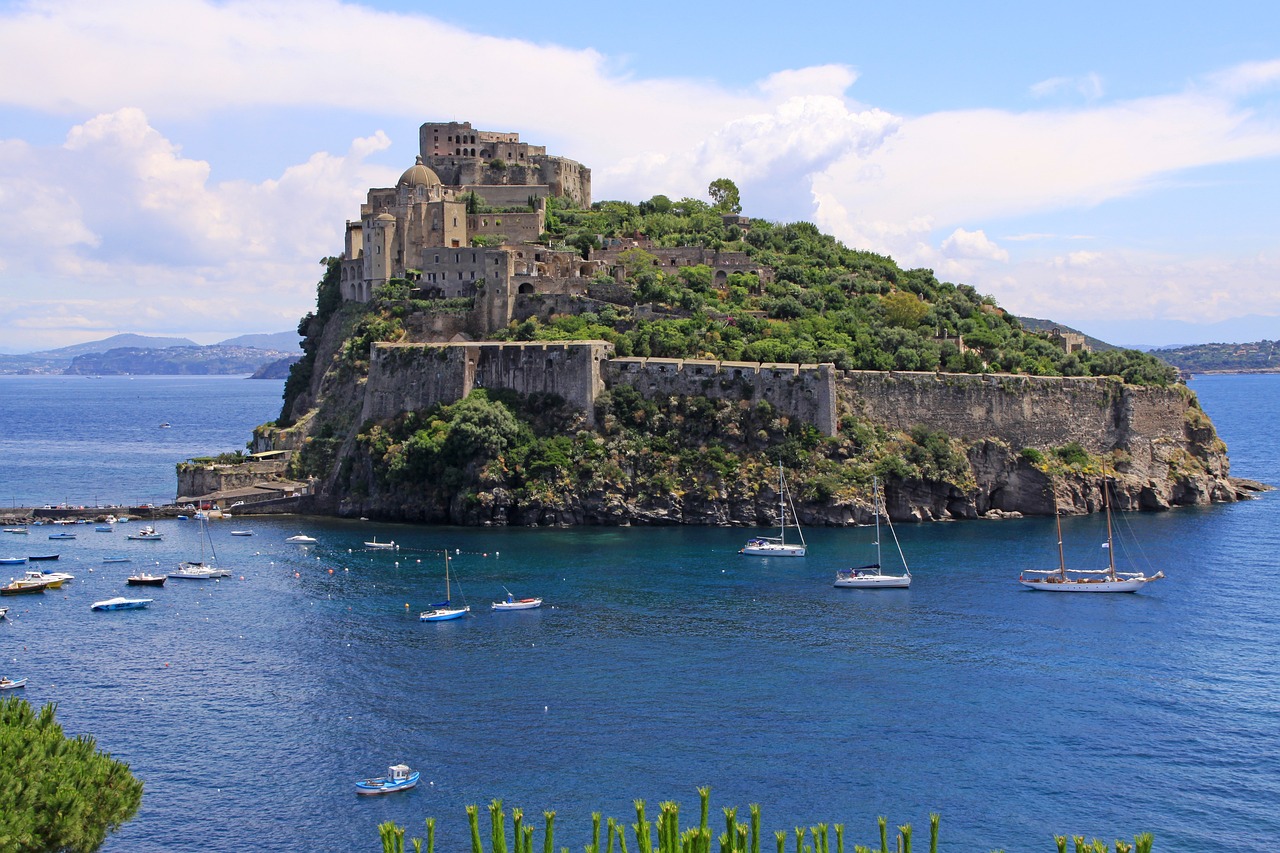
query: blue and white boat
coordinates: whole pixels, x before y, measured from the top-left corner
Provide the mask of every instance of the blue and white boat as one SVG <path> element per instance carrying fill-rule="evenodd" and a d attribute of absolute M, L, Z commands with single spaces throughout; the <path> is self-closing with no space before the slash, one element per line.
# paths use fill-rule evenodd
<path fill-rule="evenodd" d="M 97 532 L 109 533 L 113 532 L 114 528 L 108 524 L 103 524 L 101 525 L 96 525 L 94 529 L 96 533 Z"/>
<path fill-rule="evenodd" d="M 125 610 L 146 608 L 154 599 L 131 599 L 123 597 L 116 597 L 107 600 L 96 602 L 91 605 L 91 610 L 96 611 L 108 611 Z"/>
<path fill-rule="evenodd" d="M 153 526 L 144 526 L 135 532 L 131 532 L 125 537 L 129 540 L 142 541 L 163 541 L 164 534 L 157 532 Z"/>
<path fill-rule="evenodd" d="M 0 565 L 13 565 L 24 564 L 28 561 L 26 557 L 5 557 L 0 559 Z"/>
<path fill-rule="evenodd" d="M 411 771 L 407 765 L 398 764 L 388 767 L 388 776 L 365 779 L 355 783 L 356 793 L 360 795 L 373 795 L 390 793 L 415 787 L 420 777 L 420 771 Z"/>
<path fill-rule="evenodd" d="M 447 549 L 444 553 L 445 561 L 446 598 L 443 602 L 433 605 L 430 609 L 420 613 L 420 621 L 446 621 L 458 619 L 466 615 L 471 611 L 469 605 L 460 608 L 452 606 L 449 571 L 449 555 Z"/>
<path fill-rule="evenodd" d="M 51 540 L 61 540 L 76 539 L 76 534 L 64 532 L 57 533 L 51 534 L 47 537 Z"/>

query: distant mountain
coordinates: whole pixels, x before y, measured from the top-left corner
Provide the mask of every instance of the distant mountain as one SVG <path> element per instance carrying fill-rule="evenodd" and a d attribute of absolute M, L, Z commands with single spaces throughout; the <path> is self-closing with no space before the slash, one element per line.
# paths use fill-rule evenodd
<path fill-rule="evenodd" d="M 154 348 L 125 347 L 112 349 L 102 353 L 92 353 L 76 356 L 63 373 L 83 375 L 222 375 L 253 374 L 265 365 L 279 360 L 287 354 L 281 352 L 250 347 L 224 346 L 193 346 Z"/>
<path fill-rule="evenodd" d="M 288 378 L 293 364 L 301 360 L 302 355 L 295 355 L 268 363 L 259 368 L 249 379 L 284 379 Z"/>
<path fill-rule="evenodd" d="M 1049 320 L 1019 316 L 1017 318 L 1024 328 L 1031 331 L 1049 331 L 1056 328 L 1066 332 L 1084 335 L 1087 346 L 1094 351 L 1108 351 L 1122 348 L 1093 337 L 1069 326 Z"/>
<path fill-rule="evenodd" d="M 294 329 L 289 331 L 266 334 L 248 334 L 217 342 L 217 346 L 234 346 L 251 347 L 288 353 L 297 352 L 300 348 L 301 337 Z"/>
<path fill-rule="evenodd" d="M 14 355 L 0 354 L 0 374 L 60 374 L 69 369 L 76 357 L 104 353 L 120 349 L 143 351 L 155 351 L 173 348 L 203 348 L 188 338 L 146 336 L 126 333 L 112 336 L 105 339 L 50 350 Z M 253 366 L 243 370 L 238 369 L 204 371 L 187 369 L 205 360 L 212 362 L 214 358 L 177 358 L 170 367 L 185 365 L 184 369 L 173 369 L 175 373 L 200 372 L 253 373 L 259 365 L 298 353 L 300 339 L 295 331 L 270 334 L 244 335 L 213 346 L 255 350 L 256 354 L 251 353 L 246 361 L 232 357 L 231 363 L 238 365 L 253 362 Z M 110 370 L 105 372 L 118 372 L 142 374 L 155 372 L 145 368 L 137 370 Z M 91 370 L 83 371 L 83 365 L 74 372 L 99 372 Z M 114 360 L 102 364 L 118 364 Z"/>

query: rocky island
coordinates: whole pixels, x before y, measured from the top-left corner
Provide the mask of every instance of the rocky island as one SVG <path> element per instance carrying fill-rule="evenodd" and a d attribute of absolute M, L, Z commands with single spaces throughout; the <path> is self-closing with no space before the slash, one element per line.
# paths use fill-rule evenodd
<path fill-rule="evenodd" d="M 1230 478 L 1226 447 L 1174 368 L 1136 350 L 1095 350 L 1078 334 L 1053 328 L 1034 332 L 969 286 L 941 282 L 928 270 L 902 270 L 891 258 L 847 248 L 807 223 L 779 224 L 741 215 L 737 189 L 727 178 L 710 184 L 711 203 L 658 196 L 639 204 L 591 201 L 590 169 L 506 134 L 454 122 L 421 125 L 421 155 L 393 187 L 370 189 L 358 217 L 347 222 L 344 253 L 325 260 L 315 311 L 300 321 L 304 355 L 290 370 L 280 419 L 255 430 L 252 464 L 179 466 L 179 494 L 218 500 L 220 483 L 244 483 L 243 465 L 256 465 L 254 476 L 309 484 L 297 510 L 394 520 L 475 525 L 684 524 L 771 525 L 777 517 L 776 469 L 785 466 L 803 524 L 847 525 L 871 520 L 871 479 L 880 478 L 894 520 L 935 520 L 1099 510 L 1103 476 L 1111 477 L 1120 508 L 1156 510 L 1244 498 L 1258 485 Z"/>

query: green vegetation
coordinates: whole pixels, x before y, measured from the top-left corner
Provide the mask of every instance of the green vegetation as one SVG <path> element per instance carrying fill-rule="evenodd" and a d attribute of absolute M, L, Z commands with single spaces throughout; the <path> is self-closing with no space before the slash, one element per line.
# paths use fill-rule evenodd
<path fill-rule="evenodd" d="M 644 503 L 713 501 L 725 494 L 755 495 L 780 461 L 795 473 L 797 501 L 857 501 L 869 493 L 872 477 L 945 482 L 964 490 L 974 485 L 964 446 L 943 434 L 920 427 L 908 433 L 892 433 L 849 417 L 837 437 L 824 437 L 810 425 L 790 421 L 765 400 L 751 400 L 749 386 L 743 385 L 739 400 L 712 400 L 696 396 L 653 401 L 625 384 L 602 396 L 596 409 L 597 430 L 579 429 L 581 416 L 553 395 L 521 396 L 510 392 L 479 389 L 457 403 L 405 414 L 387 422 L 366 424 L 357 437 L 365 462 L 343 487 L 365 493 L 397 494 L 443 506 L 459 491 L 479 501 L 501 489 L 516 508 L 564 509 L 579 495 L 603 494 Z"/>
<path fill-rule="evenodd" d="M 714 358 L 763 362 L 832 363 L 847 369 L 1017 373 L 1057 376 L 1118 376 L 1133 384 L 1166 385 L 1176 382 L 1176 371 L 1150 355 L 1130 350 L 1067 353 L 1043 335 L 1029 332 L 1014 318 L 969 286 L 940 282 L 929 269 L 902 270 L 891 258 L 848 248 L 808 223 L 777 224 L 754 219 L 748 231 L 722 222 L 723 204 L 736 204 L 736 188 L 729 182 L 712 196 L 720 199 L 715 207 L 691 198 L 675 202 L 661 195 L 642 203 L 600 202 L 588 210 L 571 209 L 557 199 L 550 207 L 546 237 L 580 249 L 602 237 L 646 236 L 660 247 L 694 246 L 746 254 L 752 267 L 773 269 L 772 281 L 745 270 L 718 279 L 708 266 L 662 267 L 652 254 L 637 248 L 623 253 L 620 261 L 637 303 L 653 305 L 660 316 L 640 319 L 628 306 L 584 306 L 583 313 L 515 324 L 498 337 L 513 340 L 604 338 L 614 343 L 619 355 Z"/>
<path fill-rule="evenodd" d="M 1280 341 L 1263 341 L 1239 344 L 1214 343 L 1156 350 L 1151 354 L 1179 369 L 1190 372 L 1231 372 L 1280 371 Z"/>
<path fill-rule="evenodd" d="M 100 849 L 109 834 L 134 817 L 141 803 L 143 784 L 131 774 L 127 765 L 97 751 L 94 738 L 84 735 L 69 739 L 55 721 L 55 704 L 44 705 L 38 713 L 23 699 L 13 697 L 0 700 L 0 789 L 0 850 L 16 853 L 84 853 Z"/>
<path fill-rule="evenodd" d="M 601 839 L 602 813 L 592 813 L 591 837 L 584 847 L 586 853 L 627 853 L 627 838 L 630 833 L 638 853 L 711 853 L 714 838 L 720 853 L 760 853 L 763 836 L 760 806 L 752 803 L 746 823 L 739 821 L 736 807 L 723 808 L 724 829 L 717 834 L 709 822 L 709 787 L 700 787 L 699 822 L 681 828 L 679 803 L 666 801 L 659 804 L 659 813 L 654 821 L 649 821 L 644 800 L 634 800 L 636 820 L 628 826 L 628 819 L 607 818 Z M 820 823 L 810 827 L 799 826 L 774 832 L 777 853 L 785 853 L 789 837 L 794 839 L 794 853 L 831 853 L 831 835 L 835 836 L 835 853 L 845 853 L 845 825 Z M 534 828 L 523 823 L 523 811 L 511 809 L 513 846 L 509 848 L 502 800 L 493 800 L 488 807 L 490 819 L 490 853 L 533 853 Z M 891 853 L 912 853 L 913 825 L 898 825 L 891 848 L 888 820 L 882 816 L 877 818 L 878 842 L 870 845 L 853 844 L 853 853 Z M 378 826 L 384 853 L 404 853 L 405 829 L 389 821 Z M 480 827 L 478 806 L 468 805 L 466 811 L 471 840 L 471 853 L 486 853 Z M 1123 840 L 1115 840 L 1114 853 L 1150 853 L 1154 839 L 1150 832 L 1138 835 L 1132 844 Z M 414 853 L 434 853 L 435 818 L 426 819 L 427 839 L 412 838 Z M 1113 849 L 1099 839 L 1086 842 L 1082 836 L 1073 837 L 1076 853 L 1109 853 Z M 543 852 L 553 853 L 555 812 L 544 811 Z M 941 818 L 936 812 L 929 817 L 929 853 L 937 853 Z M 1067 836 L 1052 837 L 1059 853 L 1066 853 Z"/>

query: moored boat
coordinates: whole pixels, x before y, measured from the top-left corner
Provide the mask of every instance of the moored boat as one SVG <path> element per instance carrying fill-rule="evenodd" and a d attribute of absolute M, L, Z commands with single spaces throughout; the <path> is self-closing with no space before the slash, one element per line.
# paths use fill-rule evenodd
<path fill-rule="evenodd" d="M 164 534 L 157 532 L 153 526 L 145 526 L 135 531 L 128 533 L 126 538 L 129 540 L 142 541 L 163 541 Z"/>
<path fill-rule="evenodd" d="M 451 592 L 449 568 L 449 551 L 444 551 L 445 564 L 446 598 L 443 602 L 432 605 L 431 609 L 420 612 L 420 621 L 447 621 L 461 618 L 470 612 L 469 604 L 459 608 L 451 604 Z"/>
<path fill-rule="evenodd" d="M 875 517 L 875 538 L 874 542 L 876 558 L 875 563 L 838 571 L 833 586 L 844 588 L 873 589 L 900 589 L 909 588 L 912 579 L 910 571 L 888 514 L 884 512 L 878 489 L 878 480 L 873 477 L 873 510 Z M 888 574 L 883 571 L 881 562 L 880 519 L 882 512 L 889 528 L 902 563 L 903 575 Z"/>
<path fill-rule="evenodd" d="M 0 677 L 0 690 L 11 690 L 25 687 L 27 680 L 26 678 L 13 680 L 6 677 Z"/>
<path fill-rule="evenodd" d="M 116 597 L 109 599 L 93 603 L 90 610 L 97 611 L 109 611 L 139 609 L 146 608 L 154 599 L 131 599 L 123 597 Z"/>
<path fill-rule="evenodd" d="M 250 530 L 234 530 L 230 532 L 232 536 L 246 537 L 254 535 L 254 531 Z"/>
<path fill-rule="evenodd" d="M 137 574 L 129 576 L 126 580 L 126 585 L 159 586 L 163 586 L 168 578 L 165 574 L 154 575 L 144 572 L 140 572 Z"/>
<path fill-rule="evenodd" d="M 75 533 L 60 532 L 58 533 L 51 534 L 47 537 L 51 540 L 68 540 L 77 538 Z"/>
<path fill-rule="evenodd" d="M 383 550 L 389 550 L 397 548 L 395 541 L 385 542 L 378 542 L 375 535 L 373 541 L 365 541 L 364 544 L 368 549 Z"/>
<path fill-rule="evenodd" d="M 28 561 L 26 557 L 6 557 L 4 558 L 0 558 L 0 565 L 17 565 L 24 564 Z"/>
<path fill-rule="evenodd" d="M 806 556 L 806 546 L 792 502 L 786 488 L 783 466 L 779 464 L 778 486 L 779 506 L 779 537 L 754 537 L 748 540 L 739 553 L 751 556 L 800 557 Z M 788 544 L 786 540 L 788 509 L 794 522 L 794 528 L 800 542 Z"/>
<path fill-rule="evenodd" d="M 356 793 L 360 795 L 374 795 L 390 793 L 413 788 L 418 783 L 420 776 L 420 771 L 411 771 L 407 765 L 399 764 L 388 767 L 388 776 L 365 779 L 355 783 Z"/>
<path fill-rule="evenodd" d="M 26 572 L 23 578 L 16 582 L 26 582 L 34 584 L 43 583 L 49 588 L 57 589 L 61 587 L 64 582 L 71 577 L 59 574 L 53 574 L 47 575 L 38 571 L 32 570 Z"/>
<path fill-rule="evenodd" d="M 289 537 L 284 541 L 289 543 L 302 544 L 313 544 L 317 542 L 316 538 L 300 533 L 299 534 Z"/>
<path fill-rule="evenodd" d="M 103 563 L 122 563 L 131 562 L 130 558 L 123 556 L 116 556 L 111 556 L 103 557 Z"/>
<path fill-rule="evenodd" d="M 46 554 L 42 555 L 29 555 L 28 559 L 33 562 L 40 561 L 55 561 L 59 559 L 60 554 Z"/>
<path fill-rule="evenodd" d="M 1019 582 L 1030 589 L 1043 591 L 1083 593 L 1132 593 L 1142 588 L 1148 583 L 1165 577 L 1162 570 L 1151 576 L 1141 572 L 1116 572 L 1108 479 L 1104 475 L 1102 486 L 1103 503 L 1106 515 L 1107 540 L 1102 547 L 1107 550 L 1108 565 L 1106 569 L 1092 570 L 1070 569 L 1066 568 L 1061 527 L 1061 516 L 1055 507 L 1060 565 L 1056 570 L 1024 570 L 1020 573 Z"/>
<path fill-rule="evenodd" d="M 10 583 L 0 588 L 0 595 L 13 595 L 43 593 L 45 589 L 50 585 L 46 582 L 35 583 L 22 579 L 11 580 Z"/>

